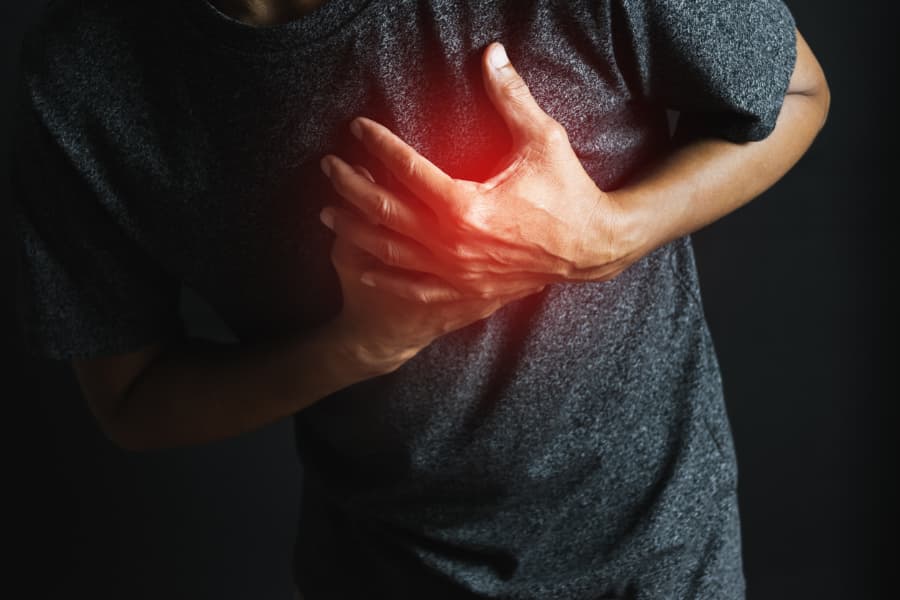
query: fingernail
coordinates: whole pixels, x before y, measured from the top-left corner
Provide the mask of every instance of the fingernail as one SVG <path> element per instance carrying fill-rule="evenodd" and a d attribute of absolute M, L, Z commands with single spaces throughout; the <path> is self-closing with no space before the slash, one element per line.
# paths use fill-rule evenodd
<path fill-rule="evenodd" d="M 507 54 L 503 45 L 498 43 L 494 46 L 489 55 L 489 64 L 495 69 L 500 69 L 510 64 Z"/>
<path fill-rule="evenodd" d="M 362 138 L 362 129 L 360 124 L 358 120 L 354 119 L 350 125 L 350 130 L 353 136 L 361 140 Z"/>
<path fill-rule="evenodd" d="M 326 208 L 320 212 L 320 219 L 324 225 L 326 225 L 330 229 L 334 230 L 334 215 L 332 211 Z"/>
<path fill-rule="evenodd" d="M 371 274 L 365 273 L 361 276 L 360 281 L 364 284 L 371 287 L 375 287 L 375 283 L 374 279 Z"/>
<path fill-rule="evenodd" d="M 320 167 L 324 174 L 330 178 L 331 176 L 331 164 L 328 156 L 321 158 Z"/>

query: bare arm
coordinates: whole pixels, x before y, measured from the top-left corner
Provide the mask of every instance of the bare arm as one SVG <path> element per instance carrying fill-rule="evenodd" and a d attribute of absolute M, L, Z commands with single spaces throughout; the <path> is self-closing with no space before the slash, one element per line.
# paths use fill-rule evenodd
<path fill-rule="evenodd" d="M 825 123 L 830 103 L 830 92 L 822 69 L 802 36 L 797 31 L 797 61 L 775 129 L 764 140 L 739 144 L 717 139 L 692 139 L 692 124 L 687 121 L 680 122 L 676 134 L 676 142 L 681 142 L 680 148 L 635 178 L 634 183 L 608 194 L 632 216 L 632 226 L 636 232 L 632 237 L 639 245 L 638 254 L 642 254 L 657 246 L 699 229 L 733 211 L 766 190 L 783 176 L 803 155 Z"/>
<path fill-rule="evenodd" d="M 610 279 L 655 248 L 710 223 L 741 206 L 776 182 L 804 154 L 825 122 L 831 97 L 822 70 L 802 36 L 797 32 L 797 62 L 775 127 L 765 140 L 740 144 L 694 135 L 698 130 L 687 117 L 678 126 L 675 149 L 616 191 L 601 191 L 583 168 L 562 126 L 542 110 L 498 43 L 487 47 L 483 61 L 484 81 L 489 96 L 512 134 L 513 146 L 505 167 L 484 183 L 451 178 L 385 127 L 364 117 L 355 120 L 350 128 L 374 156 L 430 210 L 425 210 L 356 173 L 340 158 L 328 155 L 322 163 L 337 192 L 366 216 L 371 226 L 338 207 L 331 207 L 337 230 L 358 231 L 357 242 L 388 266 L 367 273 L 376 286 L 404 291 L 394 282 L 397 268 L 433 273 L 466 290 L 487 293 L 511 290 L 526 283 L 564 281 L 601 281 Z"/>
<path fill-rule="evenodd" d="M 300 339 L 287 339 L 251 347 L 189 339 L 165 345 L 154 345 L 126 355 L 74 361 L 73 366 L 82 389 L 96 418 L 110 439 L 123 448 L 138 450 L 195 444 L 236 435 L 254 429 L 301 410 L 329 394 L 364 378 L 362 368 L 345 350 L 332 326 L 323 328 Z"/>
<path fill-rule="evenodd" d="M 525 289 L 516 294 L 491 298 L 463 299 L 456 290 L 436 280 L 411 275 L 403 284 L 414 292 L 411 299 L 401 299 L 388 292 L 360 283 L 361 274 L 376 261 L 339 234 L 333 246 L 331 258 L 341 283 L 344 304 L 338 316 L 313 331 L 253 345 L 220 344 L 197 339 L 189 339 L 148 347 L 130 354 L 74 361 L 73 365 L 83 392 L 102 429 L 113 442 L 126 449 L 141 450 L 197 444 L 241 434 L 304 409 L 330 394 L 355 383 L 394 371 L 439 336 L 487 317 L 506 303 L 541 289 Z"/>
<path fill-rule="evenodd" d="M 395 369 L 437 336 L 487 315 L 512 298 L 535 291 L 542 283 L 511 278 L 504 297 L 443 303 L 437 309 L 434 300 L 454 298 L 454 291 L 433 282 L 426 287 L 419 278 L 403 281 L 399 271 L 377 282 L 387 290 L 403 290 L 404 302 L 359 284 L 362 272 L 378 267 L 372 262 L 350 266 L 346 260 L 343 268 L 336 262 L 344 288 L 345 306 L 356 306 L 352 313 L 300 339 L 288 339 L 254 347 L 228 346 L 193 340 L 166 347 L 157 346 L 124 356 L 75 362 L 74 366 L 85 395 L 106 433 L 122 447 L 141 449 L 199 443 L 243 433 L 293 413 L 350 384 Z M 775 129 L 765 140 L 740 145 L 716 139 L 691 140 L 691 123 L 680 123 L 678 137 L 684 141 L 680 148 L 635 178 L 633 184 L 604 195 L 609 208 L 599 218 L 576 222 L 601 224 L 602 232 L 581 231 L 583 238 L 601 241 L 594 249 L 562 237 L 545 248 L 560 248 L 559 254 L 538 256 L 526 271 L 546 270 L 551 277 L 607 278 L 655 247 L 697 229 L 729 213 L 770 187 L 803 155 L 825 122 L 831 97 L 822 70 L 804 39 L 797 33 L 797 65 Z M 364 136 L 370 147 L 399 158 L 397 172 L 424 195 L 449 189 L 447 176 L 436 172 L 397 139 L 381 148 L 370 124 Z M 540 116 L 525 87 L 502 84 L 496 87 L 497 97 L 505 95 L 509 122 L 514 125 L 523 106 L 537 116 L 520 120 L 521 135 L 535 138 L 545 145 L 568 146 L 559 128 Z M 475 216 L 464 230 L 492 230 L 480 211 L 468 209 L 464 195 L 486 196 L 485 188 L 464 183 L 460 193 L 435 193 L 458 200 L 456 213 Z M 492 277 L 520 270 L 512 257 L 486 270 Z M 402 205 L 380 189 L 378 197 L 396 203 L 391 214 L 403 218 Z M 351 186 L 338 187 L 348 199 L 366 207 Z M 394 265 L 403 267 L 407 252 L 390 251 Z M 603 193 L 585 184 L 583 198 L 593 200 Z M 337 226 L 338 237 L 351 233 L 358 245 L 360 232 Z M 540 231 L 549 229 L 543 214 L 534 217 Z M 336 163 L 327 170 L 341 166 L 341 178 L 353 177 L 353 171 Z M 589 261 L 585 256 L 604 258 L 606 265 Z M 495 278 L 489 282 L 494 294 L 501 288 Z M 566 259 L 564 251 L 570 247 L 579 251 Z M 471 250 L 457 245 L 471 262 Z M 358 176 L 356 186 L 369 184 Z M 566 175 L 557 181 L 578 180 Z M 489 185 L 502 188 L 500 179 Z M 533 191 L 531 179 L 523 186 Z M 558 164 L 576 164 L 573 158 Z"/>

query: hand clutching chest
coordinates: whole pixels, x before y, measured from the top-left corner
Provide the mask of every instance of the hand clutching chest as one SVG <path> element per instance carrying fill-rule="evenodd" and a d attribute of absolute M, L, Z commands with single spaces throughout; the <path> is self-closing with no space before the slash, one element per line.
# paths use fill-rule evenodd
<path fill-rule="evenodd" d="M 409 299 L 422 299 L 418 289 L 405 285 L 403 271 L 432 274 L 449 285 L 440 293 L 479 296 L 501 295 L 560 281 L 600 281 L 612 278 L 640 257 L 642 244 L 630 223 L 630 214 L 594 184 L 571 147 L 565 129 L 541 109 L 509 61 L 501 44 L 492 44 L 483 56 L 483 74 L 487 94 L 509 129 L 514 144 L 495 175 L 483 183 L 450 177 L 385 127 L 367 118 L 356 118 L 351 124 L 351 131 L 409 193 L 397 193 L 376 182 L 366 170 L 329 154 L 321 162 L 337 193 L 347 201 L 346 207 L 325 207 L 323 217 L 339 235 L 380 260 L 381 264 L 366 273 L 367 282 Z"/>
<path fill-rule="evenodd" d="M 462 305 L 491 308 L 470 320 L 486 316 L 507 302 L 539 291 L 550 283 L 573 281 L 603 281 L 615 277 L 647 251 L 629 212 L 595 184 L 582 165 L 570 143 L 565 129 L 539 106 L 509 60 L 502 45 L 494 43 L 486 49 L 482 62 L 485 91 L 511 133 L 512 147 L 493 175 L 483 182 L 452 178 L 381 124 L 361 116 L 350 123 L 352 134 L 401 186 L 381 185 L 366 169 L 330 154 L 322 159 L 322 169 L 345 204 L 323 208 L 321 220 L 336 233 L 334 260 L 343 287 L 345 313 L 358 305 L 356 317 L 343 316 L 364 330 L 373 306 L 403 305 L 405 317 L 423 309 L 432 315 Z M 444 325 L 431 339 L 456 327 Z M 372 296 L 361 302 L 361 294 Z"/>

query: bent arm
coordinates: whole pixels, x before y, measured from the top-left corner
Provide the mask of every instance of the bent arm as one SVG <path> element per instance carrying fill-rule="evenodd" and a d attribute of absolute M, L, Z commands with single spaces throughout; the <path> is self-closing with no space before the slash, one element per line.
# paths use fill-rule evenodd
<path fill-rule="evenodd" d="M 678 148 L 663 159 L 637 175 L 633 182 L 618 190 L 607 194 L 631 216 L 630 228 L 633 234 L 625 237 L 637 246 L 627 250 L 640 255 L 668 242 L 693 232 L 737 209 L 772 186 L 802 157 L 824 125 L 829 110 L 830 92 L 822 69 L 803 37 L 797 31 L 797 60 L 776 126 L 765 140 L 740 144 L 718 139 L 694 139 L 690 120 L 680 121 L 674 137 Z"/>
<path fill-rule="evenodd" d="M 94 414 L 107 436 L 120 447 L 133 450 L 145 450 L 198 444 L 237 435 L 255 429 L 301 410 L 335 391 L 372 376 L 350 352 L 334 321 L 301 338 L 291 338 L 250 346 L 217 343 L 196 339 L 186 339 L 166 345 L 155 345 L 127 355 L 72 361 L 76 376 Z"/>

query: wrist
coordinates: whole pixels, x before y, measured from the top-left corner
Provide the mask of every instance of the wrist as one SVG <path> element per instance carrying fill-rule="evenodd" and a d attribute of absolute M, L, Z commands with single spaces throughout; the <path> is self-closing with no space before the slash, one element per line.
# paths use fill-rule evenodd
<path fill-rule="evenodd" d="M 334 343 L 336 362 L 340 369 L 358 380 L 362 380 L 390 373 L 412 358 L 422 348 L 396 348 L 372 339 L 346 319 L 340 316 L 327 325 L 330 337 Z"/>
<path fill-rule="evenodd" d="M 647 201 L 639 191 L 623 188 L 612 192 L 604 192 L 606 204 L 613 215 L 604 226 L 609 227 L 611 222 L 613 229 L 610 236 L 612 262 L 629 264 L 666 242 L 664 230 L 666 217 L 654 209 L 653 203 Z"/>

